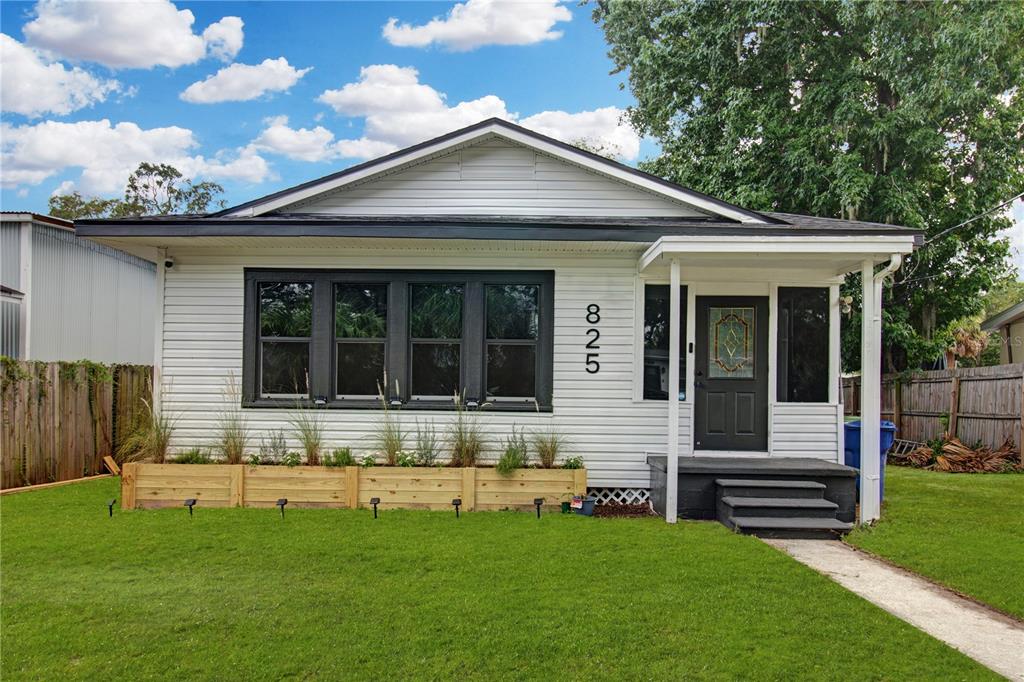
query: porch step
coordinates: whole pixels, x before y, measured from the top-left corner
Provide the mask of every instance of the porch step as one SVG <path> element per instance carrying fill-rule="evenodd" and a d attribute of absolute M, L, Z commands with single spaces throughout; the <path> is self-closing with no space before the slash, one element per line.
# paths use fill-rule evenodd
<path fill-rule="evenodd" d="M 800 480 L 769 480 L 747 479 L 716 479 L 715 483 L 722 496 L 763 498 L 770 497 L 821 499 L 826 489 L 826 485 L 814 481 Z"/>
<path fill-rule="evenodd" d="M 728 517 L 793 518 L 814 518 L 835 519 L 839 507 L 835 503 L 822 499 L 770 497 L 745 497 L 725 496 L 720 499 L 719 515 Z"/>
<path fill-rule="evenodd" d="M 789 518 L 767 517 L 732 517 L 723 521 L 724 525 L 742 533 L 755 535 L 759 537 L 819 539 L 832 539 L 853 529 L 853 524 L 839 521 L 834 518 Z"/>

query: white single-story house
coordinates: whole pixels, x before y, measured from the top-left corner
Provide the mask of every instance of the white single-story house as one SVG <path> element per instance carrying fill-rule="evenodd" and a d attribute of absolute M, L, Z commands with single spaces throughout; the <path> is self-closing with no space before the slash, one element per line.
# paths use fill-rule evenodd
<path fill-rule="evenodd" d="M 387 375 L 387 396 L 410 429 L 428 419 L 442 429 L 454 418 L 453 395 L 462 394 L 470 407 L 480 405 L 493 456 L 512 427 L 556 429 L 585 461 L 590 488 L 599 493 L 644 500 L 649 490 L 669 521 L 690 510 L 671 471 L 693 462 L 730 462 L 740 478 L 750 478 L 736 462 L 843 468 L 843 411 L 840 401 L 840 282 L 851 271 L 864 274 L 863 433 L 878 432 L 881 283 L 920 242 L 920 233 L 898 226 L 746 210 L 504 121 L 491 119 L 328 176 L 209 215 L 82 221 L 78 230 L 98 242 L 153 257 L 159 262 L 155 350 L 160 402 L 178 421 L 173 443 L 180 448 L 211 441 L 223 403 L 225 382 L 240 379 L 243 405 L 256 438 L 288 426 L 288 414 L 299 405 L 324 410 L 329 444 L 367 450 L 380 413 L 376 386 Z M 865 458 L 860 495 L 862 521 L 878 517 L 878 458 Z"/>
<path fill-rule="evenodd" d="M 156 266 L 151 261 L 78 236 L 72 221 L 30 212 L 2 211 L 0 223 L 0 354 L 17 359 L 49 362 L 87 359 L 96 362 L 130 364 L 150 364 L 153 359 L 154 310 L 153 301 L 156 294 Z"/>

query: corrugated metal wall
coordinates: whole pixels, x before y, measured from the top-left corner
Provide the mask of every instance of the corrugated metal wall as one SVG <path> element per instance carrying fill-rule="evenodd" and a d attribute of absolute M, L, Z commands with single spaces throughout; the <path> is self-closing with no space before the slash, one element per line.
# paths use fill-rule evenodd
<path fill-rule="evenodd" d="M 21 291 L 20 280 L 20 242 L 21 222 L 3 221 L 0 225 L 0 284 Z"/>
<path fill-rule="evenodd" d="M 31 359 L 46 361 L 88 359 L 99 362 L 151 364 L 153 359 L 154 305 L 155 301 L 155 265 L 140 258 L 76 237 L 72 232 L 35 224 L 32 237 L 31 342 Z"/>
<path fill-rule="evenodd" d="M 16 358 L 20 356 L 20 302 L 4 299 L 0 301 L 0 355 Z"/>

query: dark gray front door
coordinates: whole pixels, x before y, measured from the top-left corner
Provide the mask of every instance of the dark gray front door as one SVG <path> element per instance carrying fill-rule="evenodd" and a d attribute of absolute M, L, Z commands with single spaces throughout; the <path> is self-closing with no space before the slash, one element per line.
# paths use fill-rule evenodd
<path fill-rule="evenodd" d="M 740 450 L 767 451 L 768 315 L 768 297 L 730 296 L 697 296 L 696 305 L 695 392 L 694 445 L 697 450 Z"/>

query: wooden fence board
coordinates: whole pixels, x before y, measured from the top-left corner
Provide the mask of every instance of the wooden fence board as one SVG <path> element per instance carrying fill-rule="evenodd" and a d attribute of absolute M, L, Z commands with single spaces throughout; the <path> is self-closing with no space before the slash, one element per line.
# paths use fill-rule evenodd
<path fill-rule="evenodd" d="M 129 434 L 132 421 L 145 407 L 141 399 L 148 397 L 151 366 L 115 366 L 110 368 L 111 380 L 104 380 L 100 373 L 75 363 L 11 362 L 5 373 L 0 392 L 0 413 L 3 417 L 0 432 L 0 488 L 4 489 L 74 479 L 104 472 L 103 458 L 114 454 L 121 439 Z"/>
<path fill-rule="evenodd" d="M 969 446 L 978 443 L 995 449 L 1009 438 L 1019 445 L 1024 441 L 1024 362 L 1009 365 L 920 372 L 899 383 L 896 376 L 888 375 L 882 378 L 882 418 L 892 420 L 898 427 L 897 437 L 904 440 L 924 442 L 937 437 L 947 430 Z M 860 411 L 860 377 L 843 379 L 844 413 L 856 416 Z"/>

